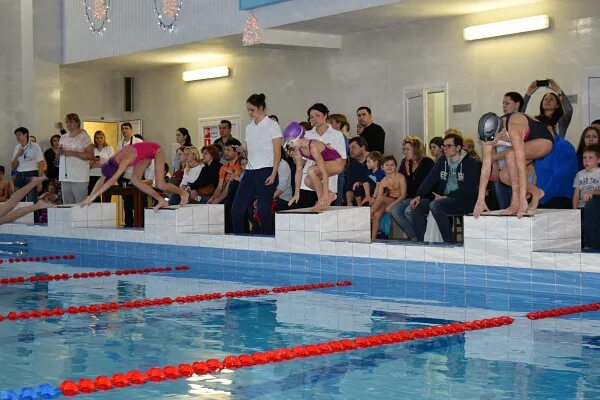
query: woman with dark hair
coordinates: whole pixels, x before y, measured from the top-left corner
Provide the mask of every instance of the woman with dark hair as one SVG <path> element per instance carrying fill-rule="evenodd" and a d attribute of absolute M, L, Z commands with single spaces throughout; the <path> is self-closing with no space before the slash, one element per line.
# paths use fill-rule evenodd
<path fill-rule="evenodd" d="M 596 145 L 600 144 L 600 129 L 593 126 L 589 126 L 584 129 L 581 135 L 577 150 L 576 152 L 578 161 L 579 170 L 584 169 L 583 164 L 583 154 L 584 150 L 587 146 Z"/>
<path fill-rule="evenodd" d="M 47 165 L 47 169 L 46 174 L 48 181 L 57 181 L 59 176 L 59 161 L 60 159 L 58 154 L 60 146 L 59 143 L 61 135 L 56 134 L 51 137 L 50 140 L 51 147 L 44 152 L 44 157 Z"/>
<path fill-rule="evenodd" d="M 254 198 L 257 197 L 258 214 L 261 224 L 257 231 L 264 234 L 273 234 L 274 228 L 272 223 L 271 206 L 273 196 L 278 184 L 277 173 L 281 159 L 282 133 L 279 124 L 266 116 L 266 97 L 263 93 L 251 95 L 246 102 L 247 111 L 251 121 L 246 128 L 246 142 L 248 163 L 235 197 L 232 207 L 232 224 L 234 233 L 244 233 L 245 215 Z"/>
<path fill-rule="evenodd" d="M 490 180 L 494 185 L 494 190 L 499 208 L 502 209 L 508 208 L 511 200 L 511 188 L 500 181 L 500 172 L 504 167 L 504 154 L 502 154 L 508 147 L 504 145 L 496 145 L 492 152 L 492 169 L 490 173 Z M 520 93 L 512 91 L 505 93 L 502 104 L 503 114 L 511 114 L 519 111 L 523 108 L 524 100 Z"/>
<path fill-rule="evenodd" d="M 540 102 L 539 111 L 539 115 L 535 117 L 541 121 L 540 117 L 544 116 L 550 119 L 550 123 L 555 133 L 564 138 L 571 120 L 573 112 L 573 108 L 568 98 L 564 93 L 557 82 L 552 79 L 547 79 L 548 88 L 553 91 L 545 94 Z M 524 113 L 531 97 L 540 86 L 538 86 L 539 81 L 533 81 L 528 88 L 524 100 L 523 107 L 519 110 Z"/>
<path fill-rule="evenodd" d="M 181 127 L 176 130 L 175 137 L 177 144 L 181 147 L 187 147 L 192 146 L 191 137 L 189 132 L 185 127 Z M 179 169 L 179 159 L 176 152 L 173 156 L 173 161 L 172 163 L 174 171 Z"/>
<path fill-rule="evenodd" d="M 431 139 L 429 143 L 429 149 L 435 163 L 443 154 L 442 146 L 443 144 L 443 138 L 438 136 L 436 136 Z"/>

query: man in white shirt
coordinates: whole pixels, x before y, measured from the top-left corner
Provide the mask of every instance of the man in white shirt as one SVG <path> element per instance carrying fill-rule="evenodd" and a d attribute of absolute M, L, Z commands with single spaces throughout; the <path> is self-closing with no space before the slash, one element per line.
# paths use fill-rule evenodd
<path fill-rule="evenodd" d="M 15 147 L 11 164 L 11 166 L 16 172 L 14 179 L 14 185 L 16 190 L 28 184 L 34 176 L 44 176 L 46 168 L 46 163 L 41 150 L 40 146 L 36 143 L 31 142 L 28 129 L 24 127 L 19 127 L 14 132 L 16 139 L 18 143 Z M 35 188 L 26 195 L 26 201 L 35 203 L 37 200 L 37 188 Z M 37 210 L 34 215 L 34 221 L 38 222 Z"/>
<path fill-rule="evenodd" d="M 118 150 L 121 150 L 123 147 L 137 143 L 142 143 L 143 140 L 135 136 L 130 122 L 124 122 L 121 126 L 122 139 L 118 146 Z M 134 200 L 132 196 L 122 196 L 124 208 L 125 227 L 133 227 L 134 221 Z M 124 186 L 128 185 L 132 175 L 133 167 L 128 167 L 125 171 L 123 175 L 119 180 L 119 185 Z"/>

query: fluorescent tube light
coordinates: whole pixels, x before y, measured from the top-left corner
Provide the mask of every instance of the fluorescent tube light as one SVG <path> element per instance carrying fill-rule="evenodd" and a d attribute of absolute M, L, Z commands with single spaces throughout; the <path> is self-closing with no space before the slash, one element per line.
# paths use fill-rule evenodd
<path fill-rule="evenodd" d="M 185 71 L 182 76 L 184 81 L 192 81 L 210 79 L 216 78 L 225 77 L 229 76 L 229 70 L 228 66 L 218 66 L 220 67 L 207 68 Z"/>
<path fill-rule="evenodd" d="M 508 35 L 532 31 L 545 29 L 549 28 L 550 20 L 547 15 L 539 15 L 536 16 L 510 20 L 487 24 L 468 27 L 463 30 L 463 38 L 468 41 L 489 38 L 499 36 Z"/>

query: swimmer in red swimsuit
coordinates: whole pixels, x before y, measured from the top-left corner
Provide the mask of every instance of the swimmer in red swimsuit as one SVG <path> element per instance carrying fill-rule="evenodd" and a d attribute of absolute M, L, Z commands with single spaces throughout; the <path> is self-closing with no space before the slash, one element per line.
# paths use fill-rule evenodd
<path fill-rule="evenodd" d="M 476 219 L 481 213 L 488 210 L 485 200 L 485 192 L 490 174 L 492 161 L 501 158 L 505 158 L 506 168 L 501 173 L 500 178 L 506 184 L 512 187 L 512 197 L 510 206 L 501 212 L 505 215 L 515 215 L 519 218 L 523 217 L 528 211 L 533 211 L 544 193 L 528 180 L 528 164 L 547 155 L 553 149 L 553 133 L 550 128 L 541 122 L 525 114 L 517 112 L 500 117 L 493 113 L 486 113 L 479 119 L 479 135 L 481 140 L 483 155 L 482 167 L 480 179 L 478 199 L 473 212 Z M 509 149 L 501 153 L 494 155 L 493 150 L 497 144 L 510 145 Z M 532 202 L 528 205 L 527 198 L 528 186 L 532 197 Z"/>
<path fill-rule="evenodd" d="M 342 158 L 338 151 L 326 144 L 317 140 L 311 139 L 304 139 L 304 130 L 301 128 L 297 128 L 294 134 L 286 134 L 291 130 L 289 126 L 286 130 L 285 140 L 286 138 L 285 148 L 288 153 L 293 154 L 296 163 L 295 188 L 295 193 L 289 202 L 290 206 L 299 200 L 304 159 L 312 160 L 316 163 L 309 168 L 304 182 L 317 193 L 317 203 L 309 211 L 319 211 L 326 210 L 336 197 L 335 193 L 329 191 L 329 177 L 340 174 L 345 168 L 346 160 Z"/>
<path fill-rule="evenodd" d="M 154 209 L 156 211 L 163 207 L 168 206 L 168 202 L 162 197 L 149 185 L 142 180 L 143 174 L 153 159 L 155 166 L 155 178 L 156 186 L 161 190 L 177 194 L 181 197 L 181 201 L 180 205 L 183 206 L 187 204 L 189 196 L 188 192 L 172 184 L 165 182 L 164 177 L 164 170 L 165 160 L 164 153 L 159 144 L 151 142 L 143 142 L 126 146 L 107 161 L 102 168 L 102 175 L 94 187 L 91 194 L 83 201 L 82 206 L 90 204 L 99 196 L 115 184 L 128 167 L 133 167 L 131 183 L 145 193 L 151 196 L 158 202 Z"/>

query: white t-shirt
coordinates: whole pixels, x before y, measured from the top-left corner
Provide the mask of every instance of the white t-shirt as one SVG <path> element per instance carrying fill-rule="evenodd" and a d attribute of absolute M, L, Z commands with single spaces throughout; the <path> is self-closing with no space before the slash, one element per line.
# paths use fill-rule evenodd
<path fill-rule="evenodd" d="M 289 202 L 293 195 L 292 191 L 291 170 L 289 164 L 285 160 L 281 160 L 278 170 L 278 184 L 277 189 L 282 191 L 282 194 L 278 197 L 281 199 Z"/>
<path fill-rule="evenodd" d="M 118 151 L 122 149 L 124 147 L 128 145 L 139 143 L 143 143 L 143 140 L 138 138 L 139 137 L 132 136 L 131 139 L 121 141 L 118 146 Z M 131 179 L 133 169 L 132 165 L 125 170 L 125 171 L 122 178 Z"/>
<path fill-rule="evenodd" d="M 65 182 L 88 182 L 89 180 L 90 171 L 89 160 L 84 160 L 74 156 L 69 156 L 61 155 L 59 163 L 59 180 Z M 61 136 L 59 143 L 62 149 L 65 150 L 83 152 L 92 142 L 88 134 L 83 130 L 77 135 L 71 138 L 70 134 L 65 134 Z"/>
<path fill-rule="evenodd" d="M 578 172 L 574 180 L 573 187 L 580 189 L 578 207 L 580 208 L 584 207 L 586 203 L 583 199 L 583 195 L 590 192 L 600 190 L 600 168 L 597 167 L 594 171 L 589 172 L 585 169 Z"/>
<path fill-rule="evenodd" d="M 328 145 L 338 151 L 343 159 L 347 158 L 345 141 L 344 140 L 344 136 L 341 132 L 334 129 L 328 123 L 328 130 L 322 135 L 318 134 L 315 128 L 312 129 L 305 134 L 304 139 L 316 139 Z M 309 188 L 304 181 L 307 174 L 308 168 L 315 164 L 315 161 L 305 159 L 305 162 L 303 170 L 303 175 L 301 185 L 301 190 L 306 190 L 315 191 Z M 337 175 L 329 177 L 329 190 L 337 194 Z"/>
<path fill-rule="evenodd" d="M 26 145 L 22 147 L 20 143 L 16 145 L 13 153 L 13 159 L 20 149 L 23 149 L 24 151 L 23 155 L 19 156 L 18 159 L 17 172 L 38 171 L 38 163 L 44 159 L 43 154 L 40 147 L 37 143 L 32 143 L 30 140 Z"/>
<path fill-rule="evenodd" d="M 94 148 L 94 155 L 95 157 L 99 157 L 100 162 L 104 164 L 105 163 L 110 159 L 114 153 L 114 149 L 110 146 L 106 146 L 99 150 L 95 147 Z M 91 168 L 90 171 L 90 176 L 98 176 L 98 177 L 102 175 L 101 168 Z"/>
<path fill-rule="evenodd" d="M 187 186 L 196 181 L 203 167 L 203 164 L 200 164 L 196 166 L 191 168 L 187 171 L 184 171 L 184 173 L 180 187 Z"/>
<path fill-rule="evenodd" d="M 257 124 L 253 121 L 246 127 L 246 141 L 248 153 L 248 159 L 247 170 L 255 170 L 268 167 L 272 168 L 274 163 L 274 153 L 272 140 L 276 138 L 282 138 L 282 134 L 280 126 L 273 120 L 266 116 Z"/>

